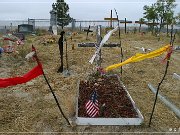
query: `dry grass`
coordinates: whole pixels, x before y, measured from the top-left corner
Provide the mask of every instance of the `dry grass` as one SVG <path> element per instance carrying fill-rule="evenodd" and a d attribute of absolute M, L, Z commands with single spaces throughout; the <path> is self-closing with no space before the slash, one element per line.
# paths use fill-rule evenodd
<path fill-rule="evenodd" d="M 67 124 L 60 113 L 52 96 L 42 76 L 35 79 L 28 83 L 6 88 L 0 90 L 0 132 L 77 132 L 85 133 L 90 132 L 164 132 L 168 132 L 170 128 L 179 128 L 180 124 L 179 120 L 172 111 L 169 110 L 163 103 L 158 100 L 151 127 L 149 129 L 148 124 L 150 115 L 155 95 L 148 89 L 147 83 L 151 83 L 156 87 L 163 75 L 165 66 L 161 61 L 165 55 L 159 57 L 123 66 L 123 74 L 121 77 L 130 94 L 144 117 L 144 123 L 140 126 L 76 126 L 73 128 L 67 125 Z M 89 64 L 89 60 L 94 53 L 95 48 L 78 48 L 76 43 L 84 42 L 88 42 L 84 39 L 86 38 L 85 33 L 81 33 L 81 34 L 73 36 L 73 41 L 70 41 L 70 36 L 67 37 L 68 41 L 68 56 L 71 76 L 65 77 L 61 74 L 56 73 L 60 63 L 59 57 L 58 44 L 50 44 L 45 46 L 39 43 L 43 37 L 49 37 L 47 36 L 30 36 L 26 38 L 28 41 L 24 46 L 17 49 L 19 51 L 19 55 L 9 54 L 4 54 L 1 58 L 0 77 L 3 78 L 11 76 L 20 75 L 24 74 L 37 64 L 34 62 L 27 62 L 24 58 L 27 52 L 31 51 L 31 44 L 33 43 L 37 49 L 38 55 L 41 60 L 46 75 L 58 98 L 63 110 L 68 118 L 72 120 L 75 115 L 75 108 L 77 93 L 77 83 L 79 79 L 86 79 L 89 73 L 93 71 L 94 66 Z M 124 60 L 140 51 L 134 47 L 146 47 L 154 50 L 170 42 L 169 39 L 162 35 L 162 39 L 158 42 L 156 37 L 154 37 L 149 34 L 142 36 L 138 34 L 130 34 L 126 35 L 122 35 L 122 45 L 124 52 Z M 180 108 L 180 92 L 179 90 L 180 86 L 178 80 L 171 79 L 173 72 L 180 73 L 179 63 L 180 65 L 179 56 L 180 56 L 179 52 L 174 52 L 172 58 L 166 79 L 163 83 L 160 92 L 164 95 Z M 120 61 L 120 48 L 102 48 L 102 55 L 103 59 L 102 68 Z M 117 34 L 113 38 L 112 36 L 109 42 L 119 42 Z M 91 42 L 97 41 L 95 35 L 89 37 L 88 41 Z M 120 68 L 113 71 L 114 72 L 120 75 Z M 179 39 L 176 39 L 175 45 L 179 45 Z M 75 50 L 71 49 L 72 44 L 75 44 Z"/>

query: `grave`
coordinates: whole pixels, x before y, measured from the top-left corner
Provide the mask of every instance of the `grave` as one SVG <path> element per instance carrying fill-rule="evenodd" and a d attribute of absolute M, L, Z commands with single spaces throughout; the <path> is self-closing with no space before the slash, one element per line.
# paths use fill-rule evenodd
<path fill-rule="evenodd" d="M 89 62 L 92 64 L 95 59 L 96 65 L 96 71 L 95 71 L 88 76 L 87 80 L 80 80 L 78 84 L 78 89 L 76 109 L 76 124 L 79 125 L 141 125 L 144 119 L 142 115 L 136 106 L 135 103 L 128 92 L 126 88 L 120 79 L 119 75 L 114 74 L 110 74 L 105 71 L 101 66 L 101 62 L 98 58 L 102 56 L 100 52 L 103 45 L 109 38 L 112 34 L 114 32 L 119 28 L 117 26 L 116 28 L 107 33 L 102 40 L 98 40 L 98 38 L 97 39 L 96 49 L 95 53 Z M 100 37 L 100 27 L 97 27 L 97 37 Z"/>
<path fill-rule="evenodd" d="M 33 30 L 33 25 L 25 24 L 20 24 L 22 25 L 18 25 L 18 33 L 22 33 L 26 34 L 31 33 L 35 30 Z"/>
<path fill-rule="evenodd" d="M 101 36 L 101 32 L 98 31 L 101 31 L 97 29 L 99 28 L 100 30 L 101 28 L 100 24 L 99 26 L 97 26 L 96 34 L 97 36 L 96 35 L 97 41 L 97 43 L 92 42 L 82 43 L 78 43 L 78 47 L 93 47 L 100 46 L 97 44 L 100 44 L 101 39 L 99 39 Z M 118 47 L 121 45 L 117 43 L 106 43 L 108 44 L 104 44 L 103 47 Z"/>
<path fill-rule="evenodd" d="M 85 81 L 80 81 L 78 85 L 78 95 L 76 109 L 76 124 L 79 125 L 141 125 L 144 119 L 142 115 L 136 106 L 135 103 L 128 92 L 126 88 L 123 84 L 118 75 L 109 75 L 109 76 L 105 76 L 96 78 L 96 77 L 91 80 Z M 85 104 L 90 95 L 94 89 L 96 89 L 98 96 L 97 100 L 100 108 L 99 111 L 99 115 L 95 117 L 90 117 L 88 116 L 85 108 Z"/>

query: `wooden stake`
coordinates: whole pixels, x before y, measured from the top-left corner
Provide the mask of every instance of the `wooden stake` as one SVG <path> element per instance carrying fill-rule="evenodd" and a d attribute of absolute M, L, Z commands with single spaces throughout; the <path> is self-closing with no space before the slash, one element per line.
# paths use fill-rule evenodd
<path fill-rule="evenodd" d="M 125 19 L 125 35 L 126 33 L 126 17 Z"/>
<path fill-rule="evenodd" d="M 66 46 L 66 62 L 67 70 L 69 70 L 68 60 L 67 47 L 67 40 L 65 38 Z"/>
<path fill-rule="evenodd" d="M 119 35 L 119 39 L 120 47 L 121 59 L 120 57 L 121 64 L 123 60 L 123 51 L 121 43 L 121 39 L 120 26 L 119 24 L 120 22 L 117 11 L 115 10 L 117 9 L 114 9 L 117 17 L 118 23 L 119 33 L 118 31 Z M 121 65 L 121 67 L 121 77 L 122 75 L 122 71 L 123 69 Z"/>
<path fill-rule="evenodd" d="M 167 72 L 169 65 L 171 54 L 167 60 L 165 71 L 163 77 L 158 85 L 157 89 L 154 103 L 152 111 L 149 122 L 149 127 L 150 127 L 152 119 L 156 104 L 159 91 L 161 85 L 165 78 L 167 74 Z M 177 33 L 175 33 L 173 38 L 172 34 L 173 36 L 173 28 L 172 26 L 171 33 L 171 39 L 170 43 L 172 47 L 175 39 L 175 34 Z"/>
<path fill-rule="evenodd" d="M 43 75 L 46 82 L 53 96 L 58 107 L 60 112 L 63 116 L 69 125 L 71 125 L 69 121 L 63 112 L 61 108 L 57 98 L 53 90 L 52 89 L 52 88 L 49 83 L 47 79 L 43 70 L 42 68 Z M 37 50 L 33 50 L 35 51 L 35 58 L 37 62 L 38 66 L 40 64 L 36 51 Z M 33 46 L 32 44 L 32 48 L 35 48 Z"/>

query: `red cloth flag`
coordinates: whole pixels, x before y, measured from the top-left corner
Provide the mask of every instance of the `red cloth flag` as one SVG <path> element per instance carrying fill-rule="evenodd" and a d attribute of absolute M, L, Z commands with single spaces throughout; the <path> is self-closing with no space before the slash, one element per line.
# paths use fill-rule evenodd
<path fill-rule="evenodd" d="M 5 79 L 0 78 L 0 88 L 4 88 L 6 87 L 15 85 L 25 83 L 39 76 L 40 75 L 44 74 L 43 73 L 42 65 L 40 64 L 39 64 L 27 73 L 22 76 L 10 78 L 3 78 Z"/>

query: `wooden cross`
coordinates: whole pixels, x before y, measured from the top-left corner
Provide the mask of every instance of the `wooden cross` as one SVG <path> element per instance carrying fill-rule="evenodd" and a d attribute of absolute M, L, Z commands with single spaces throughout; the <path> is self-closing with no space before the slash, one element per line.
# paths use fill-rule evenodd
<path fill-rule="evenodd" d="M 135 21 L 135 23 L 142 24 L 146 24 L 146 22 L 140 21 Z"/>
<path fill-rule="evenodd" d="M 126 17 L 124 21 L 120 21 L 120 23 L 124 23 L 125 25 L 125 34 L 126 32 L 126 24 L 128 23 L 132 23 L 132 21 L 128 21 L 127 22 Z"/>
<path fill-rule="evenodd" d="M 111 9 L 111 14 L 110 18 L 104 18 L 104 20 L 110 20 L 110 28 L 112 28 L 112 21 L 115 20 L 119 20 L 116 18 L 112 18 L 112 11 Z"/>
<path fill-rule="evenodd" d="M 135 21 L 136 24 L 140 24 L 139 29 L 139 34 L 141 31 L 141 26 L 142 24 L 146 24 L 146 22 L 142 21 Z"/>
<path fill-rule="evenodd" d="M 152 26 L 159 25 L 159 23 L 157 23 L 147 22 L 146 25 L 152 25 L 150 26 L 154 25 Z"/>
<path fill-rule="evenodd" d="M 84 32 L 87 32 L 86 40 L 87 40 L 89 32 L 93 32 L 94 31 L 90 30 L 90 24 L 88 28 L 89 29 L 84 29 Z"/>
<path fill-rule="evenodd" d="M 97 37 L 97 44 L 95 44 L 96 50 L 96 52 L 98 48 L 99 48 L 101 40 L 102 40 L 101 34 L 102 32 L 101 25 L 97 25 L 96 33 Z M 96 58 L 96 65 L 97 67 L 101 67 L 101 51 L 100 49 L 98 56 Z"/>

